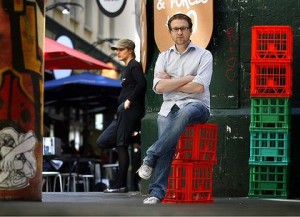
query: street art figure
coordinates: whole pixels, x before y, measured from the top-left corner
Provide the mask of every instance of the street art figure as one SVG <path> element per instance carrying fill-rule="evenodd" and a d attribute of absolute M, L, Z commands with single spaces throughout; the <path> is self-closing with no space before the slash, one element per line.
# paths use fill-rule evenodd
<path fill-rule="evenodd" d="M 20 134 L 12 128 L 8 127 L 0 131 L 0 188 L 9 189 L 18 189 L 23 188 L 29 185 L 29 179 L 34 177 L 36 173 L 37 169 L 36 160 L 34 154 L 34 150 L 37 140 L 33 132 L 31 130 L 25 134 Z"/>

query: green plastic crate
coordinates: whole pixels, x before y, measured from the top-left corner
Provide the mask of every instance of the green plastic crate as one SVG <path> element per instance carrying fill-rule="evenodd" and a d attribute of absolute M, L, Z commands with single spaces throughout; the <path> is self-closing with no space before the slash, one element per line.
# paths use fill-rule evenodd
<path fill-rule="evenodd" d="M 249 165 L 287 165 L 290 161 L 290 132 L 287 130 L 280 131 L 264 130 L 250 130 L 250 152 Z"/>
<path fill-rule="evenodd" d="M 291 118 L 291 113 L 290 98 L 251 98 L 251 113 L 250 130 L 266 129 L 275 130 L 281 130 L 290 128 Z"/>
<path fill-rule="evenodd" d="M 288 198 L 289 194 L 288 185 L 289 170 L 288 166 L 259 165 L 250 165 L 250 171 L 249 190 L 248 197 L 253 198 Z"/>

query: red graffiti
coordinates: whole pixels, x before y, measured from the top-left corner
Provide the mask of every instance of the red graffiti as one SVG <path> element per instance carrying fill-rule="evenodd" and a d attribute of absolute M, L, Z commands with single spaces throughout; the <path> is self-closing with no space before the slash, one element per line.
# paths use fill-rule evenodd
<path fill-rule="evenodd" d="M 228 56 L 226 60 L 226 70 L 225 75 L 227 79 L 227 80 L 232 81 L 235 79 L 236 75 L 235 66 L 236 68 L 237 60 L 237 53 L 236 49 L 237 39 L 236 35 L 234 34 L 235 32 L 233 27 L 229 27 L 226 31 L 227 37 L 229 41 L 229 47 L 227 51 L 227 56 Z"/>

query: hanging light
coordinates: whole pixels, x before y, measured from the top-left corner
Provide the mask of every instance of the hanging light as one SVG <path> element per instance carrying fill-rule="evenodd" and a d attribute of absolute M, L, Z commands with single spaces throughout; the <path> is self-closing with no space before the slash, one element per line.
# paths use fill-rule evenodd
<path fill-rule="evenodd" d="M 70 13 L 70 8 L 69 8 L 65 6 L 64 7 L 63 11 L 62 9 L 62 14 L 67 15 L 71 14 Z"/>

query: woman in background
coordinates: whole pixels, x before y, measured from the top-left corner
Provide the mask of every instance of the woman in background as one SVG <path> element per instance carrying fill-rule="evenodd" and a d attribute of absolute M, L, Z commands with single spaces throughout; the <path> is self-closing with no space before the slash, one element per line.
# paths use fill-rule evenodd
<path fill-rule="evenodd" d="M 100 136 L 97 140 L 97 145 L 101 148 L 106 149 L 117 148 L 118 154 L 119 170 L 118 179 L 115 185 L 104 190 L 105 193 L 124 193 L 128 192 L 127 183 L 127 176 L 129 164 L 129 157 L 128 148 L 133 132 L 137 130 L 136 128 L 140 126 L 141 119 L 144 115 L 144 104 L 146 88 L 146 80 L 142 70 L 141 64 L 135 60 L 135 45 L 133 41 L 128 39 L 120 39 L 116 44 L 111 47 L 111 49 L 116 51 L 118 59 L 124 62 L 126 67 L 121 74 L 122 88 L 118 100 L 118 107 L 116 117 Z"/>

